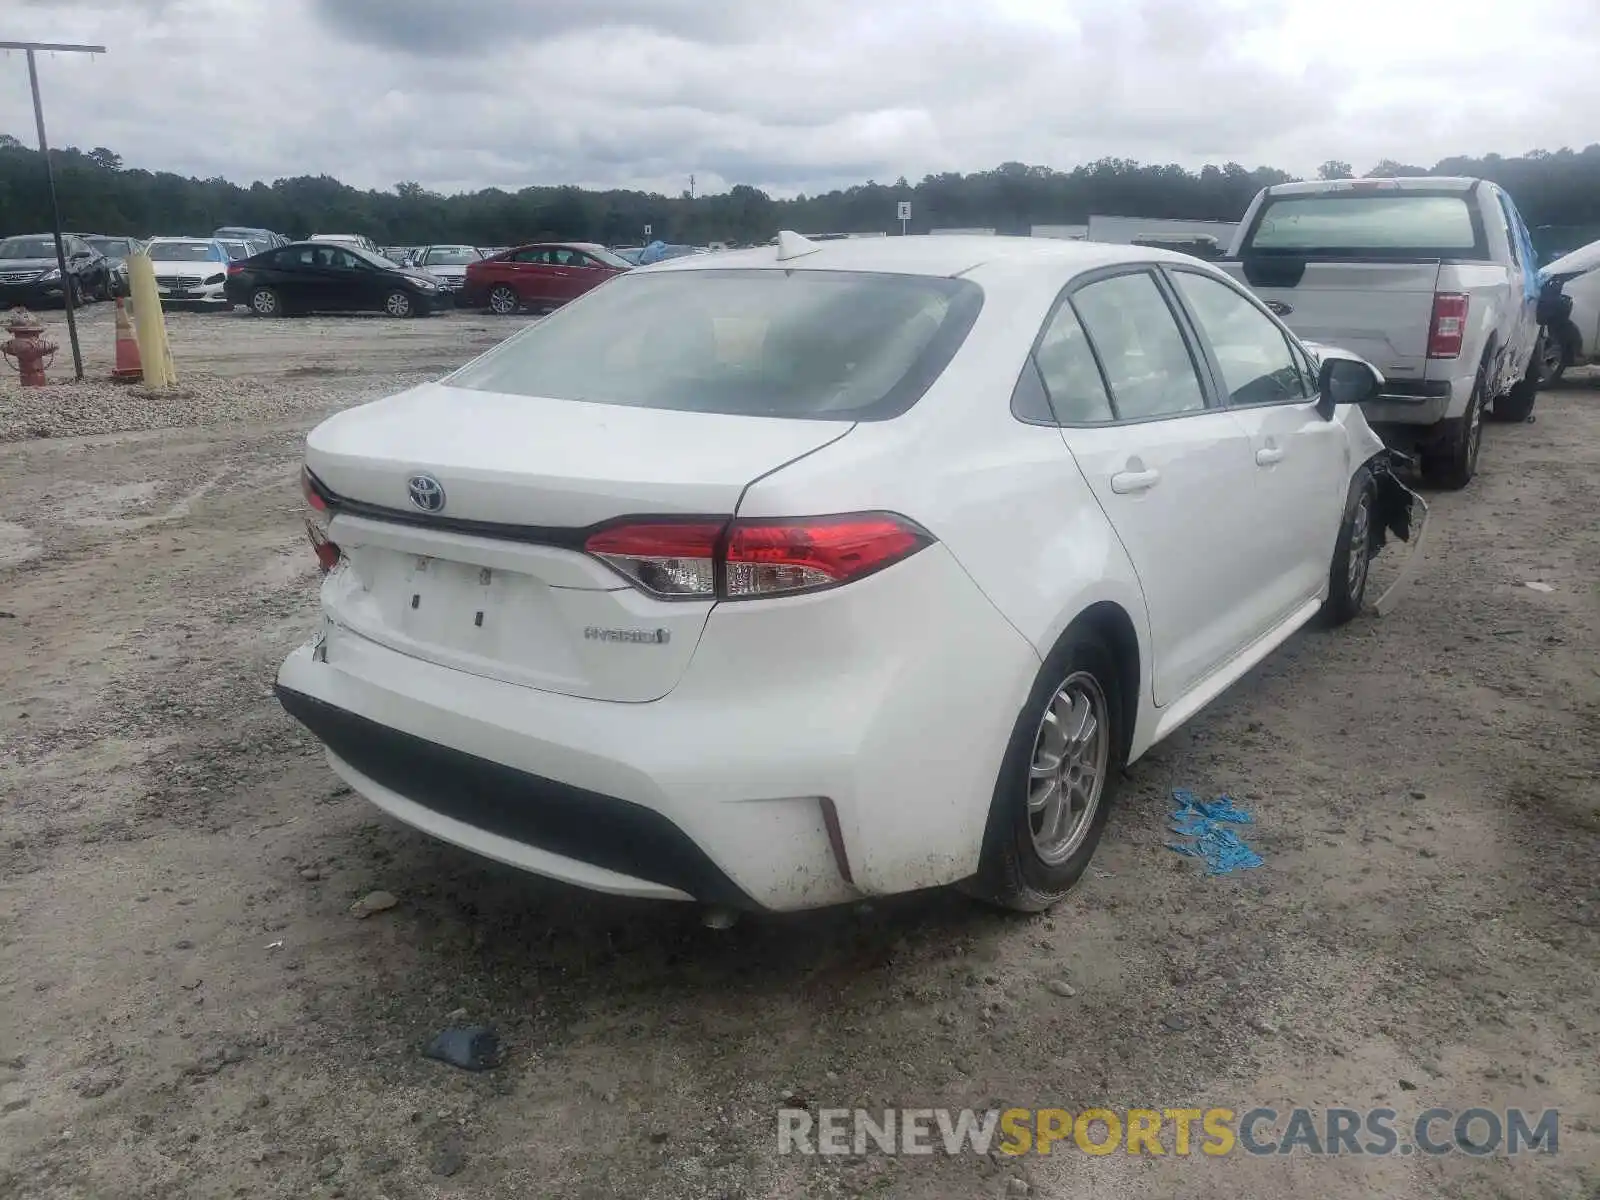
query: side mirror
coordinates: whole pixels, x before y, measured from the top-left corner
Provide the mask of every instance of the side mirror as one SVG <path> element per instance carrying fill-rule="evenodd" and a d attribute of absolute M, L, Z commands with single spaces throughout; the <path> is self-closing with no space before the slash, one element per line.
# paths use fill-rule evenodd
<path fill-rule="evenodd" d="M 1324 361 L 1319 374 L 1319 410 L 1326 419 L 1331 419 L 1335 408 L 1342 405 L 1359 405 L 1374 399 L 1379 395 L 1383 380 L 1375 368 L 1360 358 L 1330 357 Z"/>
<path fill-rule="evenodd" d="M 93 257 L 92 251 L 79 249 L 70 254 L 68 258 L 72 261 L 83 261 Z"/>

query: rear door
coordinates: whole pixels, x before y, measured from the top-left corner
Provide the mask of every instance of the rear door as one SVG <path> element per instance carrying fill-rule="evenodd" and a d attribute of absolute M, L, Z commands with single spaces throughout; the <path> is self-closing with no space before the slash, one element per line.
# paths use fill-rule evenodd
<path fill-rule="evenodd" d="M 1149 616 L 1156 704 L 1170 704 L 1262 631 L 1254 625 L 1253 574 L 1236 569 L 1240 541 L 1260 520 L 1251 486 L 1252 454 L 1246 433 L 1233 414 L 1214 404 L 1208 373 L 1173 312 L 1166 285 L 1153 267 L 1102 274 L 1076 286 L 1057 308 L 1037 346 L 1035 358 L 1068 447 L 1130 557 L 1144 593 Z"/>
<path fill-rule="evenodd" d="M 263 281 L 274 287 L 290 308 L 312 308 L 327 300 L 315 267 L 316 246 L 301 245 L 284 248 L 272 256 L 272 269 Z"/>
<path fill-rule="evenodd" d="M 1309 364 L 1274 320 L 1243 292 L 1208 274 L 1174 267 L 1167 272 L 1201 339 L 1222 395 L 1249 437 L 1253 464 L 1251 483 L 1260 517 L 1237 542 L 1236 569 L 1252 577 L 1247 602 L 1257 625 L 1268 629 L 1321 591 L 1326 582 L 1350 477 L 1349 446 L 1342 421 L 1326 419 L 1317 409 L 1316 384 L 1309 374 Z"/>
<path fill-rule="evenodd" d="M 550 249 L 545 247 L 534 247 L 514 252 L 509 256 L 503 269 L 507 277 L 502 281 L 511 284 L 524 304 L 547 301 L 552 297 L 550 278 Z"/>

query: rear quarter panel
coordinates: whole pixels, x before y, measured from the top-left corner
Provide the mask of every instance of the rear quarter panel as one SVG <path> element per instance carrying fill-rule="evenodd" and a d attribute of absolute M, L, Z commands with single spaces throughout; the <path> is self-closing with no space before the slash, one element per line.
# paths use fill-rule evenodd
<path fill-rule="evenodd" d="M 1150 692 L 1149 634 L 1144 602 L 1131 564 L 1056 428 L 1022 423 L 1010 411 L 1011 394 L 1037 331 L 1072 271 L 1055 280 L 1037 269 L 995 263 L 970 275 L 986 290 L 985 306 L 965 344 L 935 386 L 908 413 L 887 422 L 861 422 L 849 436 L 751 485 L 739 507 L 741 517 L 881 510 L 897 512 L 922 524 L 943 543 L 995 607 L 1043 659 L 1078 615 L 1097 602 L 1115 603 L 1127 613 L 1140 641 L 1141 715 Z M 1034 681 L 1017 680 L 1017 709 Z"/>
<path fill-rule="evenodd" d="M 1513 282 L 1506 266 L 1496 263 L 1446 263 L 1441 269 L 1437 290 L 1441 292 L 1460 292 L 1469 296 L 1468 327 L 1460 355 L 1454 359 L 1429 359 L 1426 379 L 1443 380 L 1473 377 L 1488 352 L 1494 354 L 1490 362 L 1492 392 L 1503 391 L 1520 373 L 1521 364 L 1512 364 L 1506 352 L 1511 342 L 1519 316 L 1520 293 L 1513 295 Z"/>

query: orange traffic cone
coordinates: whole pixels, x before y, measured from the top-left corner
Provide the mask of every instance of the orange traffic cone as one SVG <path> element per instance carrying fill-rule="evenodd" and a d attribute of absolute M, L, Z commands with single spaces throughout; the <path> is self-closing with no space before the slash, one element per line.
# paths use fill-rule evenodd
<path fill-rule="evenodd" d="M 143 370 L 138 343 L 130 320 L 121 297 L 116 298 L 116 324 L 115 365 L 111 378 L 116 381 L 131 382 L 142 380 Z"/>

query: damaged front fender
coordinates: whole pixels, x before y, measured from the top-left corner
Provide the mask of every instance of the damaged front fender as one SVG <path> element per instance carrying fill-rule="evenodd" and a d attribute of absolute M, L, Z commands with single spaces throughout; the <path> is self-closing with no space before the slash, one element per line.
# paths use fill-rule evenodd
<path fill-rule="evenodd" d="M 1382 616 L 1393 610 L 1413 582 L 1419 570 L 1429 511 L 1426 501 L 1401 480 L 1399 470 L 1415 466 L 1408 455 L 1386 448 L 1367 462 L 1376 487 L 1372 552 L 1375 556 L 1387 542 L 1390 535 L 1409 544 L 1409 553 L 1396 578 L 1376 600 L 1369 601 L 1367 606 L 1374 614 Z"/>

